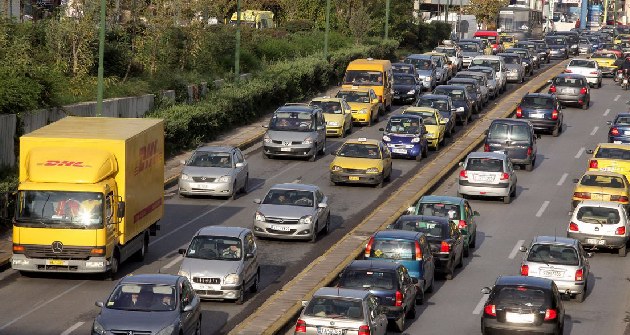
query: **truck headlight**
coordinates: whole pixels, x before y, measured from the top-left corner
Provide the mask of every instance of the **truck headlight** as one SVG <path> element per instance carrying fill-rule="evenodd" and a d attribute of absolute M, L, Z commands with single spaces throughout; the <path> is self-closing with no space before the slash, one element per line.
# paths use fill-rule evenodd
<path fill-rule="evenodd" d="M 181 176 L 181 180 L 191 180 L 192 178 L 186 174 L 183 174 L 182 172 Z"/>
<path fill-rule="evenodd" d="M 217 179 L 217 182 L 222 183 L 229 183 L 231 179 L 231 176 L 222 176 Z"/>
<path fill-rule="evenodd" d="M 415 94 L 415 89 L 413 89 L 409 91 L 408 90 L 407 94 Z"/>
<path fill-rule="evenodd" d="M 331 171 L 336 172 L 343 170 L 341 169 L 343 168 L 337 165 L 333 165 L 335 166 L 332 166 Z"/>
<path fill-rule="evenodd" d="M 175 325 L 173 324 L 170 325 L 157 332 L 156 335 L 169 335 L 173 334 L 173 333 L 175 329 Z"/>
<path fill-rule="evenodd" d="M 357 113 L 362 114 L 367 114 L 367 110 L 368 109 L 364 108 L 358 111 L 360 112 Z"/>
<path fill-rule="evenodd" d="M 384 134 L 382 138 L 384 142 L 388 142 L 392 140 L 391 139 L 389 136 L 385 135 Z"/>
<path fill-rule="evenodd" d="M 93 324 L 93 330 L 92 328 L 93 333 L 100 335 L 104 335 L 106 334 L 106 330 L 104 328 L 99 322 L 95 320 Z"/>
<path fill-rule="evenodd" d="M 376 167 L 371 167 L 373 168 L 369 168 L 365 171 L 368 173 L 372 173 L 372 174 L 376 173 L 380 173 L 379 169 Z"/>
<path fill-rule="evenodd" d="M 299 223 L 302 224 L 311 224 L 312 222 L 312 217 L 311 215 L 307 215 L 305 216 L 304 216 L 299 219 Z"/>
<path fill-rule="evenodd" d="M 307 138 L 303 140 L 302 144 L 309 145 L 313 143 L 313 139 L 309 137 L 307 137 Z"/>
<path fill-rule="evenodd" d="M 411 143 L 419 143 L 421 139 L 420 137 L 414 137 L 411 141 Z"/>
<path fill-rule="evenodd" d="M 327 123 L 327 125 L 332 126 L 334 127 L 339 126 L 339 122 L 333 121 L 331 121 Z"/>
<path fill-rule="evenodd" d="M 229 285 L 236 285 L 240 283 L 240 277 L 238 274 L 234 273 L 230 274 L 228 274 L 224 279 L 224 284 Z"/>
<path fill-rule="evenodd" d="M 265 217 L 261 212 L 257 211 L 255 214 L 255 220 L 258 221 L 264 222 L 265 221 Z"/>

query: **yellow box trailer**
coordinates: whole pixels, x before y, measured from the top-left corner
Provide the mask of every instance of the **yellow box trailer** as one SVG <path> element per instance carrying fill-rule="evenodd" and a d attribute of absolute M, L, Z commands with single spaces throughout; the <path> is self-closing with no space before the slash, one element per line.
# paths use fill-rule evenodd
<path fill-rule="evenodd" d="M 164 201 L 164 125 L 161 119 L 86 117 L 67 117 L 20 138 L 19 181 L 16 212 L 14 219 L 12 268 L 25 272 L 108 273 L 113 276 L 118 270 L 119 264 L 132 257 L 142 261 L 148 249 L 149 237 L 159 230 L 158 221 L 163 217 Z"/>

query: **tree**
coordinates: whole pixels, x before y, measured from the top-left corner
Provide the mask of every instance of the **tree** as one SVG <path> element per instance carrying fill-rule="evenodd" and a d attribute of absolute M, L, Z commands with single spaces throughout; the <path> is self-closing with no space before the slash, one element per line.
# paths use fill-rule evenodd
<path fill-rule="evenodd" d="M 486 27 L 489 25 L 494 26 L 496 22 L 500 8 L 507 6 L 509 4 L 509 0 L 469 0 L 469 6 L 464 7 L 465 13 L 475 15 L 477 22 L 482 23 Z"/>

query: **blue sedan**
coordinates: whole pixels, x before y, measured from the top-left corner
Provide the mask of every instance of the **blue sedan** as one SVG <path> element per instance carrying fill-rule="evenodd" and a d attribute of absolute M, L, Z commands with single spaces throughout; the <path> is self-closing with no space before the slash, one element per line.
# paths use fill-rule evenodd
<path fill-rule="evenodd" d="M 608 134 L 608 142 L 611 143 L 621 144 L 630 143 L 630 113 L 619 113 L 613 121 L 609 121 L 607 122 L 610 126 Z"/>

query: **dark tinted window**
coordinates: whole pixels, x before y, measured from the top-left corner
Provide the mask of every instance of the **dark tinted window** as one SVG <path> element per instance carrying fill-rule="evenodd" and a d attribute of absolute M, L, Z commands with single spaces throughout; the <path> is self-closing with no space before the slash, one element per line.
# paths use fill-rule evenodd
<path fill-rule="evenodd" d="M 554 80 L 554 84 L 557 86 L 579 87 L 581 87 L 585 86 L 584 80 L 582 78 L 570 77 L 559 77 Z"/>
<path fill-rule="evenodd" d="M 339 282 L 339 287 L 361 289 L 382 289 L 391 290 L 397 288 L 395 274 L 392 272 L 375 271 L 361 270 L 346 270 L 343 274 Z"/>
<path fill-rule="evenodd" d="M 395 74 L 394 79 L 394 83 L 400 85 L 415 85 L 416 83 L 414 77 L 406 76 L 396 76 Z"/>
<path fill-rule="evenodd" d="M 530 96 L 525 96 L 522 100 L 520 105 L 524 107 L 533 108 L 537 107 L 548 108 L 553 108 L 554 106 L 554 100 L 551 98 L 544 97 Z"/>
<path fill-rule="evenodd" d="M 466 166 L 466 170 L 472 171 L 493 172 L 503 172 L 503 161 L 498 159 L 490 158 L 468 158 Z"/>
<path fill-rule="evenodd" d="M 415 260 L 415 246 L 412 241 L 391 239 L 375 239 L 373 242 L 370 253 L 370 257 L 387 259 L 408 260 Z"/>
<path fill-rule="evenodd" d="M 436 99 L 432 99 L 420 98 L 417 103 L 416 106 L 421 107 L 429 107 L 437 109 L 441 111 L 444 111 L 448 110 L 448 101 L 446 100 Z"/>
<path fill-rule="evenodd" d="M 591 68 L 596 68 L 596 64 L 595 61 L 589 60 L 574 59 L 573 61 L 572 59 L 568 66 L 582 67 Z"/>
<path fill-rule="evenodd" d="M 416 68 L 418 70 L 430 70 L 432 67 L 432 60 L 426 59 L 407 58 L 403 61 L 406 63 L 413 64 Z"/>
<path fill-rule="evenodd" d="M 447 95 L 453 100 L 464 100 L 465 98 L 465 94 L 463 89 L 447 89 L 439 88 L 439 87 L 434 90 L 434 94 Z"/>
<path fill-rule="evenodd" d="M 415 74 L 414 71 L 413 67 L 412 67 L 408 65 L 403 65 L 399 64 L 397 65 L 393 64 L 392 67 L 393 72 L 396 73 Z"/>
<path fill-rule="evenodd" d="M 472 63 L 471 61 L 471 66 L 485 66 L 492 67 L 495 71 L 499 71 L 500 69 L 500 61 L 496 60 L 478 59 L 473 59 Z"/>
<path fill-rule="evenodd" d="M 421 203 L 419 207 L 419 215 L 433 216 L 446 217 L 450 219 L 456 220 L 460 220 L 460 214 L 459 205 L 454 204 L 434 203 Z"/>
<path fill-rule="evenodd" d="M 579 265 L 579 260 L 577 250 L 568 246 L 543 244 L 536 244 L 532 245 L 528 254 L 527 260 L 533 262 L 541 262 L 549 264 L 575 265 Z"/>
<path fill-rule="evenodd" d="M 409 231 L 421 232 L 430 237 L 434 237 L 441 238 L 446 236 L 448 232 L 448 226 L 444 225 L 440 222 L 431 220 L 416 220 L 404 218 L 400 218 L 394 223 L 389 225 L 388 229 L 404 230 Z"/>
<path fill-rule="evenodd" d="M 526 308 L 537 307 L 541 307 L 545 305 L 545 294 L 542 290 L 523 287 L 501 287 L 494 300 L 495 305 L 515 307 L 521 306 Z"/>
<path fill-rule="evenodd" d="M 348 299 L 333 297 L 315 297 L 310 302 L 305 309 L 304 315 L 326 318 L 363 320 L 363 306 L 361 300 Z"/>
<path fill-rule="evenodd" d="M 595 155 L 595 158 L 616 159 L 625 160 L 630 160 L 630 150 L 628 150 L 620 148 L 599 148 L 599 149 Z"/>
<path fill-rule="evenodd" d="M 402 114 L 407 114 L 416 115 L 420 116 L 423 120 L 424 125 L 437 125 L 437 121 L 434 113 L 432 112 L 420 112 L 410 111 L 406 111 Z"/>
<path fill-rule="evenodd" d="M 503 56 L 506 64 L 520 64 L 520 60 L 519 57 L 517 57 Z"/>

